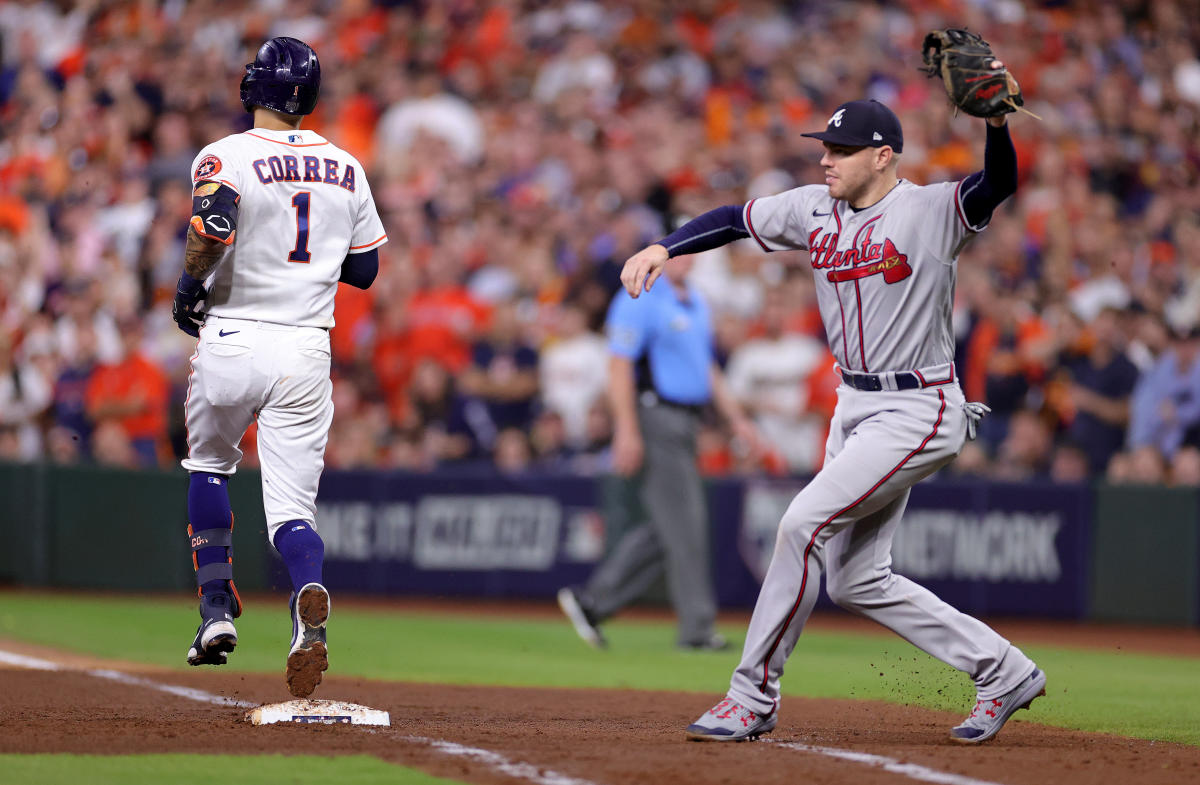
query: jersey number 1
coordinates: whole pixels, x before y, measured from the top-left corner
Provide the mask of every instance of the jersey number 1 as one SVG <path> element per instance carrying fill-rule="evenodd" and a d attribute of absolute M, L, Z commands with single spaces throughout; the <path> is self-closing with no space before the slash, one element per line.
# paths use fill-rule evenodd
<path fill-rule="evenodd" d="M 292 199 L 292 204 L 296 209 L 296 216 L 297 232 L 295 248 L 288 254 L 288 261 L 298 263 L 310 263 L 311 255 L 308 249 L 309 225 L 309 214 L 311 191 L 302 191 L 295 194 Z"/>

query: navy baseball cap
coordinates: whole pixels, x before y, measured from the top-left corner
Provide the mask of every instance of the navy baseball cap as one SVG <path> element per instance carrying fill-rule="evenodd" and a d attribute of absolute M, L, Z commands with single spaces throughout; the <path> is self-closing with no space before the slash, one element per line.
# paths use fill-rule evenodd
<path fill-rule="evenodd" d="M 814 138 L 833 144 L 860 147 L 876 147 L 889 146 L 897 153 L 902 152 L 903 136 L 899 119 L 886 105 L 873 99 L 846 102 L 839 106 L 830 118 L 825 132 L 805 133 L 801 136 Z"/>

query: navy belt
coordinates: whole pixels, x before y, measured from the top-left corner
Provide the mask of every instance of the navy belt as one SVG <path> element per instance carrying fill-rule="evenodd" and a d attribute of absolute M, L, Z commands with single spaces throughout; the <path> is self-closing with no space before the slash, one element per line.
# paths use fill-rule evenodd
<path fill-rule="evenodd" d="M 882 391 L 884 387 L 880 374 L 851 372 L 843 369 L 841 373 L 843 381 L 850 386 L 861 391 Z M 923 386 L 920 379 L 915 372 L 894 372 L 896 389 L 903 390 L 919 389 Z"/>

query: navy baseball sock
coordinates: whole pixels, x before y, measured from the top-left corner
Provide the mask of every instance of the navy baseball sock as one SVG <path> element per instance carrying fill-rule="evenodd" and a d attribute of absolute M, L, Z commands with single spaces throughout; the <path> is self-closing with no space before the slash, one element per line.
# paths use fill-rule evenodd
<path fill-rule="evenodd" d="M 211 564 L 230 563 L 231 548 L 222 543 L 207 547 L 196 547 L 198 539 L 215 540 L 212 536 L 204 537 L 203 532 L 214 532 L 228 540 L 229 535 L 223 535 L 224 530 L 232 531 L 233 521 L 227 486 L 228 476 L 204 472 L 193 472 L 190 476 L 188 499 L 189 536 L 193 541 L 194 563 L 202 595 L 230 591 L 229 580 L 222 578 L 201 580 L 201 568 Z"/>
<path fill-rule="evenodd" d="M 324 551 L 323 541 L 308 521 L 294 520 L 281 524 L 274 537 L 274 544 L 286 564 L 295 593 L 308 583 L 322 583 L 322 571 Z"/>

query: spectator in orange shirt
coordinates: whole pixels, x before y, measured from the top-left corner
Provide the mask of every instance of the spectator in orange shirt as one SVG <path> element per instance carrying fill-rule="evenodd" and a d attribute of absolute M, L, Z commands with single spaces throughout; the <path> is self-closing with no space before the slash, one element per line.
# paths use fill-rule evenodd
<path fill-rule="evenodd" d="M 140 465 L 146 467 L 157 466 L 165 439 L 169 390 L 169 382 L 165 373 L 141 352 L 142 328 L 137 318 L 126 318 L 118 323 L 122 346 L 122 358 L 118 363 L 98 366 L 88 384 L 85 399 L 88 416 L 97 427 L 111 421 L 120 426 L 132 444 Z"/>
<path fill-rule="evenodd" d="M 450 257 L 429 260 L 425 273 L 426 284 L 407 303 L 407 341 L 410 358 L 409 367 L 415 367 L 419 360 L 428 358 L 438 362 L 455 374 L 465 369 L 471 358 L 471 344 L 488 320 L 488 308 L 472 297 L 461 281 L 461 264 Z"/>
<path fill-rule="evenodd" d="M 994 449 L 1007 434 L 1009 418 L 1024 407 L 1031 386 L 1041 380 L 1044 370 L 1038 359 L 1036 350 L 1045 332 L 1045 326 L 1031 309 L 1018 299 L 997 289 L 979 303 L 982 312 L 967 344 L 966 371 L 963 377 L 963 387 L 968 400 L 985 401 L 993 412 L 980 426 L 980 438 Z"/>

